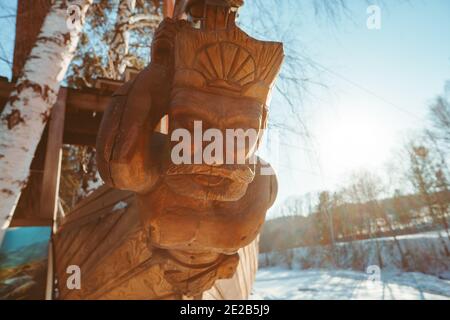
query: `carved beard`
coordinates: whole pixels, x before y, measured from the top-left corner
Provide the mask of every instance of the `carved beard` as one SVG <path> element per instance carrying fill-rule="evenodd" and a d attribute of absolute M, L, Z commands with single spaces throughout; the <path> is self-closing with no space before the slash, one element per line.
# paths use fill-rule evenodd
<path fill-rule="evenodd" d="M 190 197 L 198 200 L 211 201 L 237 201 L 243 197 L 247 191 L 248 186 L 253 180 L 255 176 L 255 166 L 243 165 L 225 165 L 221 166 L 191 165 L 171 165 L 166 171 L 164 179 L 165 183 L 170 187 L 173 192 L 183 196 Z"/>
<path fill-rule="evenodd" d="M 229 254 L 234 253 L 239 249 L 249 244 L 256 238 L 265 219 L 266 212 L 274 202 L 277 192 L 277 181 L 274 175 L 268 176 L 256 175 L 246 190 L 245 194 L 236 201 L 217 201 L 206 198 L 200 199 L 187 195 L 176 193 L 168 184 L 166 175 L 151 193 L 137 196 L 142 220 L 149 238 L 149 242 L 151 246 L 167 249 L 197 252 L 213 252 Z M 180 183 L 184 181 L 185 175 L 180 175 Z"/>

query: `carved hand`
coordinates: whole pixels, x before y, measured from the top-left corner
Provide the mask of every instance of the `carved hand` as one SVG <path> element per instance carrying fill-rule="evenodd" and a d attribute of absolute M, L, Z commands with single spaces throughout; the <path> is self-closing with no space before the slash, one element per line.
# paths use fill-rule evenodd
<path fill-rule="evenodd" d="M 151 145 L 155 127 L 163 116 L 167 113 L 168 104 L 173 74 L 173 44 L 176 33 L 176 23 L 170 19 L 166 19 L 161 24 L 155 34 L 152 46 L 152 62 L 133 80 L 125 84 L 113 95 L 111 103 L 104 114 L 98 135 L 97 144 L 97 161 L 100 174 L 105 183 L 115 188 L 143 193 L 148 192 L 155 183 L 158 177 L 157 168 L 160 160 L 151 152 Z"/>

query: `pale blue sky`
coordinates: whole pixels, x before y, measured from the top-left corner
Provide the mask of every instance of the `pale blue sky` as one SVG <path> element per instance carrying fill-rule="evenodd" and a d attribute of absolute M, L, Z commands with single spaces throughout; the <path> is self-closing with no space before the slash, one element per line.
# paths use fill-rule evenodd
<path fill-rule="evenodd" d="M 312 94 L 299 103 L 302 117 L 312 136 L 314 151 L 309 150 L 311 145 L 303 139 L 295 138 L 289 143 L 298 145 L 299 149 L 280 147 L 282 166 L 277 166 L 280 185 L 279 204 L 288 196 L 326 189 L 332 190 L 346 181 L 352 171 L 361 168 L 383 171 L 386 163 L 390 161 L 406 136 L 420 129 L 426 123 L 428 106 L 432 99 L 443 92 L 445 81 L 450 79 L 450 0 L 413 0 L 406 2 L 387 0 L 381 8 L 381 30 L 369 30 L 366 25 L 368 4 L 363 1 L 348 1 L 350 14 L 342 17 L 333 23 L 323 17 L 319 19 L 306 4 L 303 12 L 285 10 L 279 23 L 290 23 L 292 32 L 298 34 L 297 41 L 288 45 L 297 46 L 299 51 L 313 60 L 317 68 L 310 76 L 327 87 L 314 86 L 308 87 Z M 276 103 L 283 103 L 275 97 L 271 109 L 274 114 L 283 109 Z M 244 24 L 255 8 L 249 8 L 240 15 Z M 292 24 L 292 15 L 299 17 Z"/>
<path fill-rule="evenodd" d="M 411 0 L 407 2 L 385 0 L 381 13 L 382 21 L 381 30 L 369 30 L 366 26 L 368 4 L 361 0 L 348 1 L 350 11 L 348 16 L 342 16 L 333 23 L 324 16 L 317 17 L 309 5 L 312 1 L 304 0 L 301 12 L 288 7 L 276 12 L 280 29 L 287 29 L 287 37 L 295 40 L 286 44 L 313 61 L 316 70 L 310 69 L 308 77 L 327 86 L 308 86 L 309 93 L 302 101 L 298 101 L 300 113 L 312 136 L 311 142 L 291 135 L 289 143 L 300 148 L 280 147 L 278 160 L 272 159 L 278 169 L 280 192 L 277 203 L 292 195 L 316 191 L 324 188 L 331 189 L 344 182 L 352 170 L 361 167 L 377 170 L 392 158 L 392 153 L 408 133 L 418 130 L 426 123 L 427 108 L 431 100 L 443 91 L 445 81 L 450 79 L 450 0 Z M 11 59 L 14 36 L 14 19 L 0 19 L 0 42 Z M 241 11 L 241 20 L 243 25 L 253 24 L 250 18 L 257 8 L 248 0 L 246 5 Z M 286 108 L 276 94 L 272 104 L 272 114 L 279 117 Z M 0 60 L 0 75 L 10 75 L 8 66 Z M 14 7 L 14 2 L 10 0 L 0 0 L 0 6 Z M 278 40 L 276 35 L 268 34 L 263 37 Z M 1 11 L 0 17 L 10 13 Z"/>

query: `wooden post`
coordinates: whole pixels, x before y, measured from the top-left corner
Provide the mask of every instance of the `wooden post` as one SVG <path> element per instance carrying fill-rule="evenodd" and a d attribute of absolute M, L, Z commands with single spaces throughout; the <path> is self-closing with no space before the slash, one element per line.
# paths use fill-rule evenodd
<path fill-rule="evenodd" d="M 173 17 L 174 7 L 174 0 L 164 0 L 163 3 L 163 13 L 164 17 Z"/>
<path fill-rule="evenodd" d="M 45 162 L 42 185 L 42 190 L 40 202 L 39 218 L 53 220 L 53 226 L 56 220 L 58 195 L 62 155 L 62 149 L 64 126 L 66 104 L 67 92 L 67 88 L 60 88 L 57 101 L 52 109 L 49 125 L 48 138 L 46 151 Z"/>
<path fill-rule="evenodd" d="M 47 272 L 46 285 L 45 300 L 52 300 L 53 298 L 54 277 L 54 272 L 53 268 L 54 264 L 53 257 L 53 242 L 49 241 L 48 249 L 48 253 Z"/>
<path fill-rule="evenodd" d="M 168 17 L 173 18 L 175 3 L 174 5 L 175 0 L 164 0 L 163 3 L 163 15 L 165 18 Z M 159 132 L 164 134 L 168 134 L 169 126 L 169 119 L 167 115 L 166 115 L 160 121 L 155 129 L 156 132 Z"/>

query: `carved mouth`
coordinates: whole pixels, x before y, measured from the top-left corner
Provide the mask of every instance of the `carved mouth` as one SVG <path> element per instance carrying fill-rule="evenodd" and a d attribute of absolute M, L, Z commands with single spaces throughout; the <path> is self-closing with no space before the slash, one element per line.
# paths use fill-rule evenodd
<path fill-rule="evenodd" d="M 223 201 L 235 201 L 241 198 L 245 194 L 248 184 L 235 181 L 225 177 L 208 175 L 194 174 L 185 174 L 183 175 L 168 175 L 164 178 L 166 183 L 175 193 L 200 200 Z"/>
<path fill-rule="evenodd" d="M 195 182 L 201 185 L 209 187 L 215 187 L 220 185 L 224 182 L 226 178 L 218 176 L 204 175 L 198 174 L 200 175 L 195 175 L 193 178 Z"/>
<path fill-rule="evenodd" d="M 241 198 L 245 193 L 249 184 L 251 183 L 254 177 L 254 170 L 248 166 L 225 165 L 221 166 L 189 165 L 172 165 L 167 168 L 164 181 L 175 193 L 200 200 L 223 201 L 235 201 Z"/>
<path fill-rule="evenodd" d="M 250 166 L 234 165 L 229 166 L 225 165 L 216 167 L 200 165 L 171 165 L 166 171 L 166 175 L 170 176 L 185 175 L 195 176 L 202 185 L 204 185 L 203 181 L 207 181 L 206 185 L 212 186 L 218 184 L 219 184 L 225 180 L 232 180 L 236 182 L 247 184 L 252 183 L 254 176 L 254 171 Z M 218 180 L 222 177 L 222 181 Z"/>

